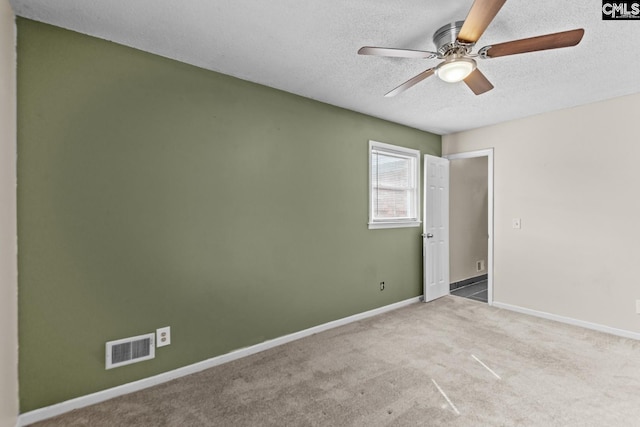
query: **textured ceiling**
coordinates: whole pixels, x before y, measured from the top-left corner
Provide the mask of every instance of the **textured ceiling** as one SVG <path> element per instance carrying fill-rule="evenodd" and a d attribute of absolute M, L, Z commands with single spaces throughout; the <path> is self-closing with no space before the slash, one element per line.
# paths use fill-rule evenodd
<path fill-rule="evenodd" d="M 387 58 L 356 55 L 357 50 L 364 45 L 433 50 L 432 34 L 442 25 L 465 18 L 473 0 L 407 0 L 392 2 L 385 0 L 181 0 L 11 0 L 17 15 L 66 28 L 345 108 L 439 134 L 451 133 L 628 94 L 640 92 L 640 21 L 602 21 L 600 0 L 508 0 L 475 47 L 578 28 L 586 30 L 583 41 L 576 47 L 478 61 L 479 67 L 496 88 L 477 97 L 463 83 L 449 84 L 432 77 L 394 98 L 383 98 L 385 93 L 416 74 L 437 64 L 437 60 Z"/>

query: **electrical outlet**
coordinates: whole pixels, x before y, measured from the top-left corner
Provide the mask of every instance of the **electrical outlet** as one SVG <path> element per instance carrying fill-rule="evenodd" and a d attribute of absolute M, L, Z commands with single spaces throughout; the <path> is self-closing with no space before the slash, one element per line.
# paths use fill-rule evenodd
<path fill-rule="evenodd" d="M 383 281 L 384 282 L 380 282 L 380 291 L 383 291 L 385 288 L 385 282 Z"/>
<path fill-rule="evenodd" d="M 171 338 L 170 327 L 165 327 L 157 329 L 156 334 L 156 345 L 157 347 L 161 347 L 166 346 L 171 344 Z"/>

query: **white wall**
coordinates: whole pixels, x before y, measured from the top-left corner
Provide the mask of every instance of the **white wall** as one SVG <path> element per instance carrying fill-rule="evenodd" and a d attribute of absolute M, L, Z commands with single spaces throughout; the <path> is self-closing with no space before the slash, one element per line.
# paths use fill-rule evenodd
<path fill-rule="evenodd" d="M 0 426 L 15 426 L 18 412 L 17 355 L 17 280 L 16 175 L 16 82 L 15 28 L 14 17 L 8 0 L 0 0 Z"/>
<path fill-rule="evenodd" d="M 640 296 L 640 135 L 638 129 L 640 118 L 640 93 L 593 104 L 550 113 L 443 137 L 443 154 L 495 147 L 495 243 L 494 301 L 634 332 L 640 332 L 640 315 L 635 313 L 635 302 Z M 522 228 L 518 230 L 512 228 L 512 218 L 522 218 Z"/>
<path fill-rule="evenodd" d="M 452 160 L 450 166 L 450 282 L 457 282 L 488 273 L 486 267 L 488 248 L 488 157 L 477 157 L 473 158 Z M 479 271 L 475 270 L 477 261 L 484 261 L 485 268 Z"/>

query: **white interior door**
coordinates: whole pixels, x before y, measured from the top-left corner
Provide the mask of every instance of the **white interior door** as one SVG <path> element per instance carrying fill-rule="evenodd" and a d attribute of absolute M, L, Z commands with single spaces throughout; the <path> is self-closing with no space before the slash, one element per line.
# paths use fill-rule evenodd
<path fill-rule="evenodd" d="M 424 301 L 428 302 L 449 294 L 449 160 L 434 156 L 424 155 L 424 218 L 423 241 L 424 287 Z"/>

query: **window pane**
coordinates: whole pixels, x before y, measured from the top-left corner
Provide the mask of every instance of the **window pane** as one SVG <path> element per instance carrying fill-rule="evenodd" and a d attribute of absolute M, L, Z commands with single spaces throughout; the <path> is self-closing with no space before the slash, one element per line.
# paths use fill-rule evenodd
<path fill-rule="evenodd" d="M 411 216 L 411 192 L 406 190 L 395 190 L 379 189 L 373 192 L 373 199 L 374 217 L 377 218 L 387 219 L 398 218 L 406 218 Z"/>
<path fill-rule="evenodd" d="M 374 174 L 373 181 L 375 187 L 408 188 L 410 187 L 409 179 L 410 159 L 380 154 L 379 153 L 373 157 L 373 164 L 372 173 Z"/>

